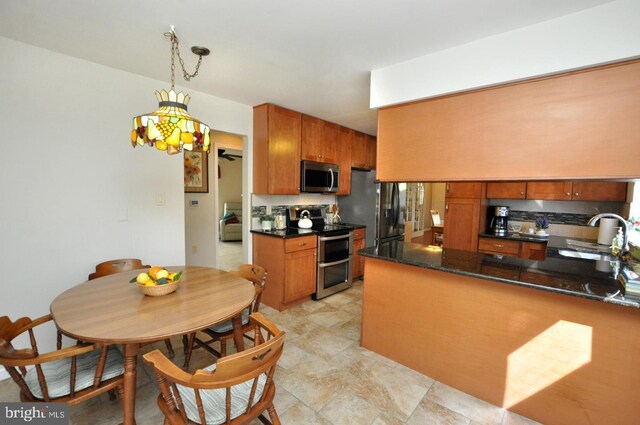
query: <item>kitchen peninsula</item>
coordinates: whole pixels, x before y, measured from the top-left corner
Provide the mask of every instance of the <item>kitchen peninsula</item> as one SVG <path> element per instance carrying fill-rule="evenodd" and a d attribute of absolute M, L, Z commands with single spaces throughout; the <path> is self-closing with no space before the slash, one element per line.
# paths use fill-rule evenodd
<path fill-rule="evenodd" d="M 620 296 L 614 276 L 615 260 L 607 272 L 598 271 L 596 261 L 563 257 L 559 252 L 566 240 L 552 237 L 544 261 L 488 255 L 399 242 L 361 251 L 361 255 L 366 256 L 361 345 L 431 377 L 487 401 L 544 423 L 565 424 L 634 424 L 638 422 L 635 391 L 640 367 L 640 303 Z"/>

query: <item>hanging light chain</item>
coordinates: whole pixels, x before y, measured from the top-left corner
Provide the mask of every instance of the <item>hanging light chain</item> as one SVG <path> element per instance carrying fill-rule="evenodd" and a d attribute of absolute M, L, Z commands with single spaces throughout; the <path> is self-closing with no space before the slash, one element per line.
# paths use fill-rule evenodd
<path fill-rule="evenodd" d="M 178 37 L 175 33 L 172 28 L 172 32 L 165 33 L 166 36 L 170 37 L 172 45 L 171 54 L 171 86 L 173 90 L 175 86 L 175 56 L 177 55 L 180 64 L 183 72 L 183 77 L 186 81 L 190 81 L 190 80 L 198 75 L 200 64 L 201 66 L 202 58 L 203 54 L 198 54 L 198 61 L 196 65 L 195 71 L 191 74 L 187 72 L 185 68 L 184 61 L 180 54 Z"/>

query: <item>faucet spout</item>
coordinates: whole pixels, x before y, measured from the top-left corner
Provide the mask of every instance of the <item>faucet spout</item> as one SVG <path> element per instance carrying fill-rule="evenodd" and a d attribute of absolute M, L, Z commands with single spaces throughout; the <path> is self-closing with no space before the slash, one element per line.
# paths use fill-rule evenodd
<path fill-rule="evenodd" d="M 629 226 L 627 221 L 622 217 L 616 214 L 610 213 L 601 213 L 594 216 L 588 221 L 588 225 L 594 227 L 598 221 L 602 218 L 613 218 L 617 219 L 622 223 L 623 241 L 623 245 L 619 253 L 619 256 L 622 257 L 628 252 L 628 240 Z"/>

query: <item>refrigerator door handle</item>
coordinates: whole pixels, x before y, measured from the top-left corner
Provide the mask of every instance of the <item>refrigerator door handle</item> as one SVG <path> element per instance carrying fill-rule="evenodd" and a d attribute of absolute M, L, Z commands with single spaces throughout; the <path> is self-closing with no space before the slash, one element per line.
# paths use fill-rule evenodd
<path fill-rule="evenodd" d="M 399 221 L 400 209 L 399 188 L 397 183 L 393 183 L 392 198 L 393 207 L 392 205 L 393 213 L 393 227 L 397 229 Z"/>

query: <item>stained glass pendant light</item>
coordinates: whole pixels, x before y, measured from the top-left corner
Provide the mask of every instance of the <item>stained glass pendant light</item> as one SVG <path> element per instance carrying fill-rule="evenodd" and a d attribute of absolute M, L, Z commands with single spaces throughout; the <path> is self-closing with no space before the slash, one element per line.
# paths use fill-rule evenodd
<path fill-rule="evenodd" d="M 209 49 L 195 46 L 191 48 L 192 52 L 199 56 L 198 62 L 194 73 L 190 74 L 186 72 L 179 50 L 179 43 L 173 25 L 171 31 L 163 34 L 171 40 L 171 88 L 169 92 L 164 90 L 155 93 L 159 103 L 158 109 L 151 113 L 139 116 L 133 118 L 133 130 L 131 134 L 131 143 L 133 147 L 147 145 L 166 152 L 170 155 L 177 154 L 183 150 L 208 152 L 210 143 L 209 126 L 190 116 L 186 109 L 191 96 L 181 92 L 175 93 L 175 56 L 177 55 L 183 72 L 184 80 L 189 81 L 198 74 L 199 69 L 203 56 L 209 55 Z"/>

